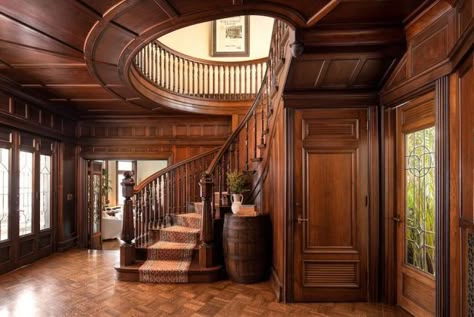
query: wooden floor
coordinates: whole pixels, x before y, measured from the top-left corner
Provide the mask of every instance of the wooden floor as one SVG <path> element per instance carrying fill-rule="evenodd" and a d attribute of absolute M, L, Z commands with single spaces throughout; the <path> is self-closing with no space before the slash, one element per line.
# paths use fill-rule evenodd
<path fill-rule="evenodd" d="M 223 281 L 211 284 L 195 284 L 173 285 L 136 283 L 116 281 L 113 265 L 118 261 L 118 251 L 101 251 L 71 250 L 64 253 L 58 253 L 10 273 L 0 276 L 0 316 L 156 316 L 184 316 L 188 317 L 201 316 L 328 316 L 403 316 L 395 307 L 362 303 L 340 303 L 282 304 L 275 301 L 268 282 L 249 285 L 236 284 L 229 281 Z"/>

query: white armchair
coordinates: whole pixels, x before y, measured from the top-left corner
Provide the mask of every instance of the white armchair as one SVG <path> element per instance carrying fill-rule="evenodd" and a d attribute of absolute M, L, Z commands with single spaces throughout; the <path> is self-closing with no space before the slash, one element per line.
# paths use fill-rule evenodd
<path fill-rule="evenodd" d="M 121 234 L 122 228 L 122 219 L 118 217 L 110 216 L 104 213 L 102 219 L 102 225 L 101 232 L 102 240 L 105 240 L 119 238 Z"/>

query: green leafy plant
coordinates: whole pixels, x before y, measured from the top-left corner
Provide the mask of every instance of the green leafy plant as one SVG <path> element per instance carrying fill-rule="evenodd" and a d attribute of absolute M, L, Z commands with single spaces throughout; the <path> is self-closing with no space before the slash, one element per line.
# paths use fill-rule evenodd
<path fill-rule="evenodd" d="M 111 190 L 112 192 L 112 187 L 110 186 L 111 182 L 110 178 L 109 180 L 108 170 L 106 169 L 102 169 L 102 183 L 101 194 L 106 205 L 108 204 L 108 194 Z"/>
<path fill-rule="evenodd" d="M 234 194 L 240 194 L 245 191 L 245 187 L 247 182 L 247 175 L 240 171 L 235 170 L 233 171 L 228 171 L 226 175 L 227 177 L 227 183 L 229 191 Z"/>

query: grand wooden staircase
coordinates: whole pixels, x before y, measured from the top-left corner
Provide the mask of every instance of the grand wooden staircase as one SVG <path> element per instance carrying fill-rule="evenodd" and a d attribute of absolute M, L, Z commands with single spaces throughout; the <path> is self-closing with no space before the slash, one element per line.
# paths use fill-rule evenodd
<path fill-rule="evenodd" d="M 214 281 L 224 277 L 222 249 L 222 229 L 224 213 L 230 212 L 230 203 L 227 192 L 226 173 L 231 170 L 244 170 L 250 177 L 249 186 L 251 190 L 246 203 L 256 202 L 256 209 L 259 210 L 257 197 L 260 192 L 263 171 L 266 160 L 266 147 L 270 140 L 275 122 L 273 114 L 281 108 L 281 88 L 286 78 L 291 58 L 288 45 L 294 40 L 294 34 L 286 24 L 277 20 L 274 26 L 269 58 L 265 66 L 260 88 L 246 114 L 240 117 L 238 124 L 223 146 L 170 166 L 152 175 L 136 186 L 133 179 L 133 172 L 126 173 L 122 184 L 123 196 L 125 197 L 120 264 L 116 269 L 120 280 L 162 283 L 186 283 Z M 145 58 L 141 54 L 137 59 L 139 69 L 147 69 Z M 157 79 L 155 84 L 162 85 L 161 81 Z M 163 78 L 155 74 L 153 78 Z"/>

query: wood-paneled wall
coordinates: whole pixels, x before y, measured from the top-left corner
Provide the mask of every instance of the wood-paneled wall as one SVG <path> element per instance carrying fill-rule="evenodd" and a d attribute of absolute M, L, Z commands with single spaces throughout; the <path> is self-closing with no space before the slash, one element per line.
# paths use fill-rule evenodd
<path fill-rule="evenodd" d="M 79 121 L 78 136 L 78 141 L 81 145 L 81 157 L 88 159 L 167 159 L 172 164 L 222 145 L 231 133 L 231 116 L 226 116 L 184 116 L 180 117 L 143 117 L 109 118 Z"/>
<path fill-rule="evenodd" d="M 474 154 L 474 147 L 472 137 L 474 129 L 473 95 L 474 79 L 473 61 L 474 23 L 474 0 L 446 1 L 441 0 L 435 2 L 410 22 L 405 28 L 407 40 L 407 51 L 381 91 L 381 102 L 386 110 L 382 125 L 383 170 L 382 181 L 383 214 L 382 231 L 384 239 L 382 253 L 384 257 L 383 275 L 384 279 L 383 293 L 386 302 L 395 303 L 394 285 L 391 262 L 394 258 L 393 250 L 393 207 L 396 203 L 393 195 L 396 185 L 393 181 L 393 174 L 396 168 L 393 158 L 395 149 L 393 112 L 389 108 L 400 105 L 429 91 L 435 91 L 437 144 L 438 167 L 437 198 L 437 274 L 436 307 L 438 316 L 471 316 L 474 308 L 467 305 L 474 301 L 474 259 L 474 253 L 468 254 L 474 245 L 472 233 L 474 223 L 472 198 L 474 193 L 474 184 L 472 176 Z"/>
<path fill-rule="evenodd" d="M 76 179 L 75 170 L 75 138 L 76 122 L 67 114 L 51 111 L 50 107 L 45 107 L 40 100 L 37 104 L 34 99 L 27 96 L 20 97 L 0 88 L 0 127 L 1 133 L 7 143 L 11 143 L 14 150 L 22 146 L 35 150 L 39 149 L 41 153 L 47 149 L 51 151 L 52 159 L 53 184 L 52 193 L 52 216 L 53 222 L 51 230 L 42 231 L 38 236 L 33 236 L 34 239 L 39 238 L 32 244 L 33 255 L 24 256 L 17 264 L 23 265 L 57 250 L 64 250 L 74 245 L 76 237 L 75 183 Z M 12 269 L 16 266 L 10 266 L 6 269 Z M 16 181 L 13 186 L 19 186 Z"/>
<path fill-rule="evenodd" d="M 474 55 L 472 51 L 456 72 L 451 75 L 450 80 L 450 153 L 450 178 L 449 182 L 450 190 L 450 285 L 451 283 L 449 298 L 453 299 L 450 310 L 452 316 L 471 316 L 474 312 L 472 304 L 474 300 L 474 207 L 473 203 L 474 187 L 473 171 L 474 167 L 474 113 L 473 109 L 474 101 Z"/>
<path fill-rule="evenodd" d="M 453 1 L 437 0 L 429 7 L 405 27 L 405 31 L 407 39 L 407 50 L 404 56 L 391 75 L 381 91 L 381 103 L 386 104 L 393 104 L 402 102 L 408 94 L 412 93 L 416 90 L 428 85 L 441 76 L 448 75 L 465 54 L 473 40 L 473 7 L 472 0 L 465 0 L 457 1 L 455 6 L 450 5 Z"/>

